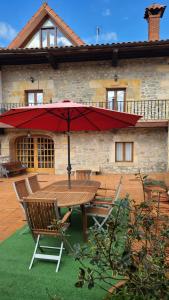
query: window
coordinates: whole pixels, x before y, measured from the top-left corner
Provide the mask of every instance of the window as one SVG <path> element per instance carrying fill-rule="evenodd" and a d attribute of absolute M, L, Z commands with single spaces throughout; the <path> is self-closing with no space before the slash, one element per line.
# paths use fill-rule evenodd
<path fill-rule="evenodd" d="M 125 110 L 125 105 L 126 93 L 126 89 L 108 89 L 107 92 L 107 108 L 109 109 L 116 110 L 122 112 L 126 111 Z"/>
<path fill-rule="evenodd" d="M 57 47 L 64 46 L 69 46 L 73 44 L 68 40 L 66 36 L 64 36 L 57 26 L 55 24 L 51 19 L 47 19 L 41 27 L 34 35 L 28 43 L 27 42 L 26 48 L 47 47 L 52 47 L 59 46 Z"/>
<path fill-rule="evenodd" d="M 41 47 L 52 47 L 56 46 L 56 27 L 54 28 L 55 27 L 51 27 L 47 28 L 41 28 Z"/>
<path fill-rule="evenodd" d="M 115 161 L 118 162 L 132 162 L 133 160 L 133 142 L 116 142 L 115 145 Z"/>
<path fill-rule="evenodd" d="M 39 104 L 43 104 L 43 91 L 41 90 L 37 90 L 35 91 L 28 91 L 24 92 L 26 93 L 26 105 L 30 106 L 33 105 Z"/>

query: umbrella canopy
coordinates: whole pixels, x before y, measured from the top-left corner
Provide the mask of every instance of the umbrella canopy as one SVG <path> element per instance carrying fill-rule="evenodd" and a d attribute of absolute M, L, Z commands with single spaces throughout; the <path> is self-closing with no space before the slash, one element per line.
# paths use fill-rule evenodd
<path fill-rule="evenodd" d="M 68 171 L 69 187 L 71 186 L 70 181 L 71 168 L 70 159 L 70 131 L 100 131 L 109 130 L 115 128 L 125 128 L 130 126 L 134 126 L 138 120 L 141 116 L 105 109 L 90 106 L 86 106 L 82 104 L 73 102 L 69 100 L 64 100 L 61 102 L 34 106 L 24 107 L 13 109 L 5 113 L 0 116 L 0 123 L 4 123 L 16 128 L 26 129 L 43 130 L 53 131 L 60 132 L 68 132 L 68 165 L 67 169 Z"/>

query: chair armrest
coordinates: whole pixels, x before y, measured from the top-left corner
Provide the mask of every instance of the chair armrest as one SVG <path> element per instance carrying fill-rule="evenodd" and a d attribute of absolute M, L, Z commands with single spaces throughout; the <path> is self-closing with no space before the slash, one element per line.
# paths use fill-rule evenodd
<path fill-rule="evenodd" d="M 90 204 L 99 205 L 112 205 L 112 202 L 110 201 L 94 201 Z"/>
<path fill-rule="evenodd" d="M 105 187 L 101 187 L 97 189 L 100 190 L 107 190 L 116 191 L 116 189 L 112 188 L 105 188 L 107 187 L 103 188 Z"/>
<path fill-rule="evenodd" d="M 102 202 L 104 198 L 104 201 L 112 201 L 113 197 L 111 196 L 107 196 L 107 197 L 103 195 L 97 195 L 97 193 L 95 197 L 96 201 L 98 200 L 99 202 L 101 200 Z"/>
<path fill-rule="evenodd" d="M 64 224 L 70 216 L 72 212 L 72 210 L 69 210 L 63 217 L 61 220 L 61 224 Z"/>
<path fill-rule="evenodd" d="M 128 278 L 121 280 L 116 283 L 108 290 L 110 294 L 111 293 L 112 294 L 113 293 L 119 288 L 124 285 L 125 285 L 128 279 Z"/>

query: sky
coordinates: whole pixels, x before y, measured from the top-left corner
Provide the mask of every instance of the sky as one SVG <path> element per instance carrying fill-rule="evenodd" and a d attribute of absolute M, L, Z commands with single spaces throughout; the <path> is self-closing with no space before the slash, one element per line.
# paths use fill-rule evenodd
<path fill-rule="evenodd" d="M 73 29 L 78 36 L 88 44 L 105 43 L 103 44 L 110 43 L 134 41 L 146 41 L 148 38 L 148 28 L 146 20 L 143 18 L 145 9 L 147 7 L 153 3 L 153 1 L 147 0 L 48 0 L 48 5 Z M 1 7 L 0 12 L 0 47 L 6 47 L 31 18 L 42 4 L 45 1 L 37 0 L 31 0 L 27 1 L 19 0 L 5 0 L 7 1 L 0 0 Z M 167 6 L 166 10 L 161 21 L 160 39 L 169 39 L 169 0 L 165 0 L 165 2 L 156 2 Z M 96 37 L 97 28 L 99 28 L 99 38 Z"/>

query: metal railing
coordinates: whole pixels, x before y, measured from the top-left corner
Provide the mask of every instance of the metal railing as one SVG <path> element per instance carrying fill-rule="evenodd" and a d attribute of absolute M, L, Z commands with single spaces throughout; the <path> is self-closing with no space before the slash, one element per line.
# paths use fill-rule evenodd
<path fill-rule="evenodd" d="M 94 102 L 90 101 L 88 102 L 84 101 L 80 101 L 80 103 L 91 106 L 103 108 L 107 108 L 112 110 L 116 110 L 121 112 L 125 112 L 135 114 L 141 115 L 142 116 L 142 120 L 168 120 L 169 118 L 169 100 L 129 100 L 125 102 L 121 101 L 117 101 L 111 100 L 113 101 L 103 102 Z M 16 108 L 21 107 L 26 105 L 23 103 L 0 103 L 0 114 L 4 113 L 12 108 Z"/>

